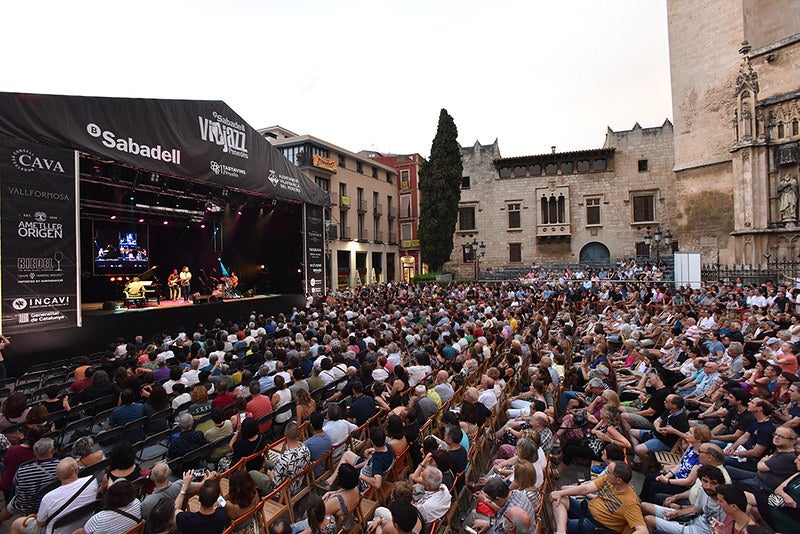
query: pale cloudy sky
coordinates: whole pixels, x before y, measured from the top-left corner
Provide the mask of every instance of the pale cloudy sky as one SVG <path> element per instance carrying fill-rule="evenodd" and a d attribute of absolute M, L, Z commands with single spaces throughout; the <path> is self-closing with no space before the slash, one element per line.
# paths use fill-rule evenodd
<path fill-rule="evenodd" d="M 616 130 L 630 129 L 637 120 L 643 126 L 657 126 L 672 117 L 665 0 L 431 0 L 377 1 L 353 0 L 81 1 L 2 2 L 0 91 L 135 97 L 223 100 L 255 128 L 279 124 L 300 134 L 311 134 L 353 151 L 364 149 L 428 155 L 440 108 L 447 108 L 456 121 L 461 145 L 499 141 L 503 156 L 544 153 L 554 144 L 560 151 L 601 147 L 607 125 Z"/>

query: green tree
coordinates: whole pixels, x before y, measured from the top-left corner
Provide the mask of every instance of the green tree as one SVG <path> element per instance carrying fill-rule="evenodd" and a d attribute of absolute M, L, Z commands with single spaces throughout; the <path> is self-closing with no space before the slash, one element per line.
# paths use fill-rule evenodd
<path fill-rule="evenodd" d="M 422 261 L 427 263 L 431 271 L 439 271 L 449 259 L 453 248 L 453 236 L 458 213 L 458 205 L 460 197 L 460 188 L 463 168 L 461 158 L 460 146 L 457 141 L 457 128 L 453 119 L 443 108 L 440 113 L 436 135 L 433 140 L 429 159 L 423 163 L 420 169 L 419 186 L 421 195 L 420 204 L 419 236 Z"/>

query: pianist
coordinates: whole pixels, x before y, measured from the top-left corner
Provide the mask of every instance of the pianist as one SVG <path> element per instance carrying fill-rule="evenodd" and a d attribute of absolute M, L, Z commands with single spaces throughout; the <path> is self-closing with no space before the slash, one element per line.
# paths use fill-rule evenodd
<path fill-rule="evenodd" d="M 134 277 L 131 282 L 127 284 L 125 288 L 125 292 L 129 300 L 134 299 L 145 299 L 145 287 L 138 277 Z"/>

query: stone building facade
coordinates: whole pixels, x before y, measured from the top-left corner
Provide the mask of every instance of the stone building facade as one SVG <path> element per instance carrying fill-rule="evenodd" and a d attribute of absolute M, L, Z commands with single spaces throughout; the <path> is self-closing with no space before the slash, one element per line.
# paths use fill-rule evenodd
<path fill-rule="evenodd" d="M 539 263 L 584 263 L 607 264 L 617 259 L 656 252 L 643 244 L 643 236 L 648 231 L 653 235 L 658 228 L 664 233 L 672 227 L 675 207 L 673 126 L 668 120 L 658 127 L 642 128 L 638 123 L 630 130 L 614 132 L 609 127 L 603 148 L 558 153 L 555 148 L 548 154 L 503 158 L 497 143 L 462 148 L 463 177 L 458 219 L 454 239 L 454 248 L 448 267 L 467 277 L 475 268 L 474 251 L 465 245 L 475 242 L 485 244 L 485 255 L 479 259 L 480 270 L 509 266 L 527 266 Z M 672 229 L 675 249 L 681 237 Z"/>
<path fill-rule="evenodd" d="M 800 160 L 800 32 L 800 4 L 795 0 L 710 0 L 700 3 L 689 0 L 667 0 L 675 146 L 675 164 L 677 205 L 674 232 L 680 235 L 682 249 L 701 251 L 704 261 L 753 264 L 763 263 L 767 254 L 775 259 L 796 258 L 800 252 L 800 222 L 798 218 L 798 164 Z"/>
<path fill-rule="evenodd" d="M 341 288 L 369 283 L 397 281 L 398 277 L 399 248 L 397 228 L 397 210 L 398 204 L 397 173 L 394 168 L 310 135 L 299 135 L 279 126 L 258 130 L 262 135 L 330 195 L 332 206 L 326 213 L 327 228 L 325 260 L 326 277 L 330 288 Z"/>

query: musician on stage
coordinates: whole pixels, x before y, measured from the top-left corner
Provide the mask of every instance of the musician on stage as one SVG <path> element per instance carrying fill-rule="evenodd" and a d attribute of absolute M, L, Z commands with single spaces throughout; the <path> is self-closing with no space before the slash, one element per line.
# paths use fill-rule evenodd
<path fill-rule="evenodd" d="M 222 277 L 221 280 L 224 281 L 227 287 L 227 292 L 234 296 L 237 292 L 237 289 L 239 281 L 238 277 L 235 272 L 231 271 L 229 277 Z"/>
<path fill-rule="evenodd" d="M 178 269 L 174 269 L 172 273 L 168 277 L 167 281 L 169 289 L 170 300 L 178 300 L 180 293 L 180 287 L 179 289 L 180 279 Z"/>
<path fill-rule="evenodd" d="M 180 281 L 180 286 L 181 292 L 184 302 L 189 302 L 190 294 L 190 286 L 192 275 L 190 271 L 188 266 L 184 266 L 182 270 L 179 275 Z"/>

